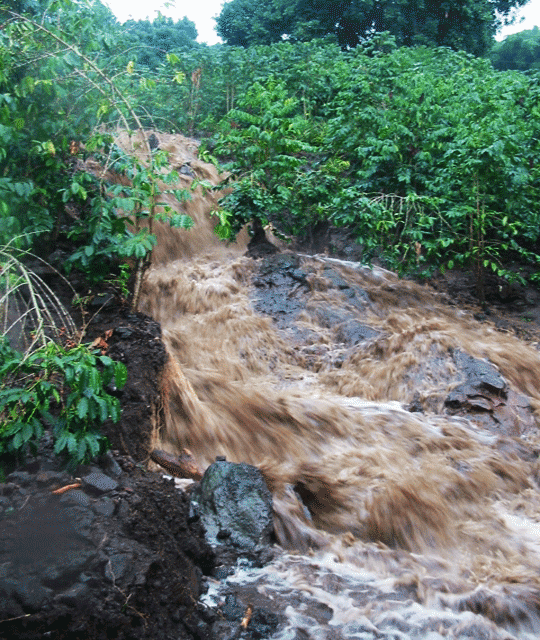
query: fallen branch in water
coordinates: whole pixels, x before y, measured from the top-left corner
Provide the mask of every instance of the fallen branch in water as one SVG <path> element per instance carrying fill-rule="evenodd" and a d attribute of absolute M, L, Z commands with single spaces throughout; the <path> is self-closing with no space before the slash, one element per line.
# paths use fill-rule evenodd
<path fill-rule="evenodd" d="M 246 629 L 249 624 L 250 621 L 253 613 L 253 607 L 250 603 L 246 610 L 244 617 L 241 622 L 240 626 L 244 629 Z"/>
<path fill-rule="evenodd" d="M 155 449 L 150 454 L 150 458 L 159 465 L 165 469 L 174 476 L 180 478 L 186 478 L 196 480 L 200 480 L 203 474 L 198 466 L 192 453 L 187 449 L 183 449 L 179 456 L 175 456 L 162 450 Z"/>

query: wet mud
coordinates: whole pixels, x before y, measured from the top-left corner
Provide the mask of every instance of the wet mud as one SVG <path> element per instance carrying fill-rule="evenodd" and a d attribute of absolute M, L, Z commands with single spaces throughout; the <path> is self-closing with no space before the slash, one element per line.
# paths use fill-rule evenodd
<path fill-rule="evenodd" d="M 213 571 L 215 557 L 205 540 L 200 522 L 191 518 L 189 498 L 177 490 L 173 480 L 147 471 L 146 462 L 157 425 L 161 377 L 166 359 L 158 324 L 149 318 L 128 312 L 110 302 L 99 312 L 89 330 L 89 339 L 101 337 L 101 348 L 127 364 L 129 375 L 128 382 L 119 394 L 123 409 L 121 423 L 104 425 L 105 433 L 113 445 L 113 452 L 94 464 L 71 469 L 53 454 L 51 440 L 45 437 L 38 454 L 15 466 L 0 485 L 0 638 L 108 639 L 210 638 L 212 617 L 196 600 L 206 589 L 202 576 Z"/>

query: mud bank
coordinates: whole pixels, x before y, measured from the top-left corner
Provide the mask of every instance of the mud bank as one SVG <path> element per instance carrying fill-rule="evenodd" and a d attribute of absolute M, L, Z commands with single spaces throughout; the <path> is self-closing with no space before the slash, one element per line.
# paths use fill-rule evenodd
<path fill-rule="evenodd" d="M 94 464 L 68 471 L 52 451 L 52 443 L 45 438 L 38 454 L 14 469 L 0 486 L 0 638 L 139 639 L 169 638 L 174 639 L 210 638 L 211 611 L 196 602 L 204 591 L 203 574 L 213 571 L 214 559 L 199 522 L 191 517 L 188 497 L 160 474 L 149 472 L 145 465 L 152 438 L 157 426 L 161 375 L 166 359 L 158 324 L 148 318 L 111 307 L 102 310 L 89 335 L 106 335 L 108 352 L 128 366 L 129 381 L 120 394 L 123 408 L 122 423 L 106 426 L 106 434 L 117 450 Z"/>

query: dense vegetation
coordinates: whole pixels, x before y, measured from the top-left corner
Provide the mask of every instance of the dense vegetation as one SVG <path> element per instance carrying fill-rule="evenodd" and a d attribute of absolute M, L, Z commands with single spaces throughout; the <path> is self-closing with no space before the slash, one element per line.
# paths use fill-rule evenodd
<path fill-rule="evenodd" d="M 538 79 L 513 72 L 495 72 L 488 61 L 444 48 L 398 48 L 390 37 L 384 36 L 341 56 L 336 45 L 282 43 L 265 49 L 272 60 L 288 58 L 291 50 L 303 53 L 292 72 L 277 71 L 270 80 L 255 82 L 242 96 L 221 124 L 216 152 L 233 159 L 228 166 L 234 176 L 233 191 L 223 200 L 235 228 L 255 215 L 288 235 L 299 235 L 322 220 L 354 229 L 369 258 L 376 254 L 401 271 L 458 265 L 474 265 L 481 284 L 484 268 L 505 276 L 516 277 L 507 267 L 512 261 L 528 262 L 536 272 L 538 233 Z"/>
<path fill-rule="evenodd" d="M 268 44 L 281 41 L 284 37 L 292 41 L 305 41 L 329 35 L 334 36 L 343 48 L 355 47 L 375 33 L 388 31 L 395 36 L 398 45 L 411 46 L 417 45 L 446 46 L 480 55 L 489 50 L 497 28 L 514 7 L 524 5 L 528 0 L 461 0 L 457 2 L 441 0 L 335 0 L 231 0 L 225 4 L 217 21 L 217 32 L 229 45 L 250 46 L 256 44 Z"/>
<path fill-rule="evenodd" d="M 187 228 L 192 220 L 159 205 L 165 188 L 182 200 L 190 195 L 175 189 L 176 174 L 168 170 L 166 154 L 152 150 L 148 136 L 143 160 L 129 157 L 114 143 L 113 130 L 153 128 L 196 135 L 203 139 L 204 154 L 229 169 L 230 193 L 223 199 L 217 232 L 229 239 L 249 220 L 269 222 L 285 236 L 305 236 L 320 225 L 344 226 L 354 232 L 367 260 L 375 257 L 403 273 L 424 273 L 457 265 L 475 269 L 480 297 L 486 269 L 501 277 L 538 279 L 539 246 L 540 88 L 537 74 L 495 70 L 487 59 L 474 56 L 490 48 L 496 21 L 492 12 L 496 4 L 504 16 L 516 2 L 381 2 L 385 19 L 379 23 L 370 13 L 373 3 L 359 1 L 335 17 L 338 3 L 325 3 L 326 12 L 308 13 L 312 3 L 263 4 L 257 5 L 246 46 L 198 45 L 193 23 L 164 18 L 121 25 L 101 2 L 22 0 L 0 8 L 0 235 L 2 270 L 0 281 L 7 301 L 18 279 L 4 266 L 13 258 L 23 264 L 29 250 L 49 259 L 53 248 L 64 248 L 58 264 L 68 274 L 75 271 L 93 287 L 106 280 L 136 306 L 139 284 L 151 261 L 156 219 Z M 121 383 L 122 369 L 76 344 L 50 346 L 54 335 L 45 333 L 36 353 L 17 354 L 7 342 L 1 342 L 0 453 L 16 453 L 39 438 L 43 424 L 56 424 L 57 448 L 77 460 L 87 459 L 105 447 L 92 425 L 117 416 L 117 406 L 104 389 L 113 376 Z M 90 156 L 104 167 L 129 178 L 129 186 L 110 183 L 105 174 L 87 171 L 84 161 Z M 292 9 L 291 22 L 277 30 L 263 22 Z M 74 366 L 90 382 L 88 392 L 73 381 Z M 223 16 L 246 0 L 232 0 L 217 21 L 224 36 Z M 360 19 L 361 15 L 387 32 L 373 34 Z M 444 21 L 452 14 L 460 28 L 446 29 Z M 358 19 L 347 32 L 353 6 Z M 0 312 L 4 327 L 9 312 Z M 327 25 L 338 24 L 337 34 Z"/>
<path fill-rule="evenodd" d="M 540 70 L 540 30 L 537 25 L 531 30 L 526 30 L 509 36 L 502 41 L 494 44 L 493 48 L 489 51 L 489 56 L 495 68 L 501 70 L 516 70 L 525 71 L 532 70 L 536 71 Z"/>

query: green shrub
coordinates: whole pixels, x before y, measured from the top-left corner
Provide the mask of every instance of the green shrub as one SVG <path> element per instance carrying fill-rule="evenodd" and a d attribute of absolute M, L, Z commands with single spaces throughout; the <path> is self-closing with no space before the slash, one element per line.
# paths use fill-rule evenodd
<path fill-rule="evenodd" d="M 119 400 L 105 390 L 109 385 L 120 390 L 127 380 L 127 371 L 124 365 L 81 345 L 68 349 L 54 342 L 50 342 L 29 354 L 24 355 L 12 349 L 4 336 L 0 341 L 0 459 L 12 456 L 23 456 L 28 450 L 34 453 L 47 425 L 50 429 L 54 442 L 54 453 L 66 456 L 73 466 L 86 462 L 108 450 L 108 439 L 99 432 L 99 428 L 106 420 L 119 421 L 121 412 Z"/>

